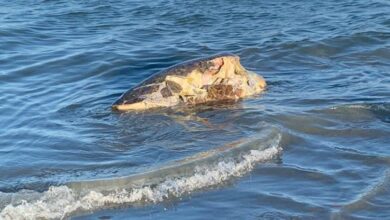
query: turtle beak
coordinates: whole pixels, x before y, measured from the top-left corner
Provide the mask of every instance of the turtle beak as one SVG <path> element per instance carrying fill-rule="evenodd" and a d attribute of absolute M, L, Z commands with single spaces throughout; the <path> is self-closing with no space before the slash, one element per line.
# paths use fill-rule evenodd
<path fill-rule="evenodd" d="M 112 110 L 118 110 L 119 112 L 120 109 L 120 105 L 112 105 Z"/>
<path fill-rule="evenodd" d="M 125 105 L 112 105 L 112 109 L 118 111 L 125 111 L 129 109 L 125 107 L 127 106 Z"/>
<path fill-rule="evenodd" d="M 121 110 L 121 106 L 125 104 L 125 101 L 123 97 L 121 97 L 112 104 L 112 109 L 115 110 Z"/>
<path fill-rule="evenodd" d="M 118 107 L 118 105 L 112 105 L 112 110 L 119 110 Z"/>

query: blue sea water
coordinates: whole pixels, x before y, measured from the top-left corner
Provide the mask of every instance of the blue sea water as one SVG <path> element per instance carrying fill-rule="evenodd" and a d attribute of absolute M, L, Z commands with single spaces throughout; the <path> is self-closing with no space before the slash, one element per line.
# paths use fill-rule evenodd
<path fill-rule="evenodd" d="M 152 1 L 61 1 L 8 1 L 0 0 L 0 219 L 277 219 L 390 219 L 390 2 L 386 0 L 272 1 L 227 0 L 205 1 L 156 0 Z M 109 106 L 125 91 L 151 75 L 172 65 L 191 59 L 203 57 L 223 52 L 237 53 L 246 68 L 263 76 L 269 84 L 266 93 L 232 104 L 199 107 L 191 109 L 130 113 L 113 112 Z"/>

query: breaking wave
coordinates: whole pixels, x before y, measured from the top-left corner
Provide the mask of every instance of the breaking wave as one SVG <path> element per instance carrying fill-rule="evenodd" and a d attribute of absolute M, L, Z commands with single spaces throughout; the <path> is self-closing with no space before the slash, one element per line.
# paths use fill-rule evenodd
<path fill-rule="evenodd" d="M 167 199 L 180 197 L 197 190 L 219 185 L 235 177 L 239 177 L 252 170 L 256 164 L 274 159 L 282 152 L 280 145 L 281 135 L 278 129 L 273 128 L 251 137 L 241 139 L 218 148 L 204 152 L 195 155 L 140 174 L 112 179 L 94 180 L 70 183 L 62 186 L 53 186 L 43 193 L 32 191 L 20 191 L 16 193 L 0 193 L 1 200 L 9 202 L 0 207 L 4 207 L 0 214 L 0 219 L 63 219 L 70 216 L 123 204 L 148 203 L 156 203 Z"/>

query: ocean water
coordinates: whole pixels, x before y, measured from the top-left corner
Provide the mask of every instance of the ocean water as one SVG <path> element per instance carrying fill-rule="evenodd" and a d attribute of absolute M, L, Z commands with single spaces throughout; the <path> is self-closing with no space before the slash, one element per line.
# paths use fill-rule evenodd
<path fill-rule="evenodd" d="M 165 0 L 143 1 L 61 1 L 0 1 L 0 219 L 390 219 L 390 2 L 386 0 L 240 1 L 181 1 Z M 112 111 L 110 106 L 122 93 L 151 75 L 172 65 L 191 59 L 204 57 L 223 52 L 231 52 L 240 56 L 242 64 L 248 69 L 262 75 L 268 83 L 268 88 L 263 94 L 235 103 L 134 113 L 120 113 Z"/>

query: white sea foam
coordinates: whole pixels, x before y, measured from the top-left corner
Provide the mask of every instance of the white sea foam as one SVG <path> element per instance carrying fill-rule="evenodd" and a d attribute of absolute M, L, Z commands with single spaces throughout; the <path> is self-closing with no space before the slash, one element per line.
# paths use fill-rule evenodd
<path fill-rule="evenodd" d="M 42 193 L 39 199 L 28 202 L 24 200 L 14 203 L 9 204 L 0 212 L 0 219 L 63 219 L 68 217 L 77 213 L 86 212 L 113 206 L 120 204 L 129 204 L 137 202 L 146 202 L 156 203 L 171 197 L 179 197 L 200 189 L 217 185 L 232 178 L 241 176 L 246 173 L 252 170 L 257 163 L 265 162 L 277 156 L 282 150 L 279 144 L 281 138 L 279 134 L 274 137 L 272 142 L 268 142 L 267 146 L 248 147 L 240 143 L 238 147 L 226 146 L 216 151 L 208 152 L 201 157 L 192 157 L 187 160 L 183 160 L 175 166 L 171 166 L 151 172 L 147 175 L 143 174 L 141 178 L 145 179 L 150 178 L 154 180 L 143 186 L 137 187 L 125 187 L 122 185 L 114 190 L 105 191 L 94 189 L 93 184 L 79 185 L 82 189 L 69 186 L 56 186 L 50 187 L 47 191 Z M 187 168 L 180 176 L 174 175 L 162 175 L 157 179 L 153 175 L 161 171 L 167 173 L 167 170 L 172 170 L 172 173 L 179 172 L 181 166 L 190 165 L 185 161 L 189 161 L 193 171 L 189 173 Z M 128 180 L 130 185 L 133 180 L 138 177 L 132 177 Z M 244 151 L 231 153 L 238 148 Z M 193 164 L 194 160 L 202 162 Z M 112 180 L 111 184 L 116 182 Z"/>

